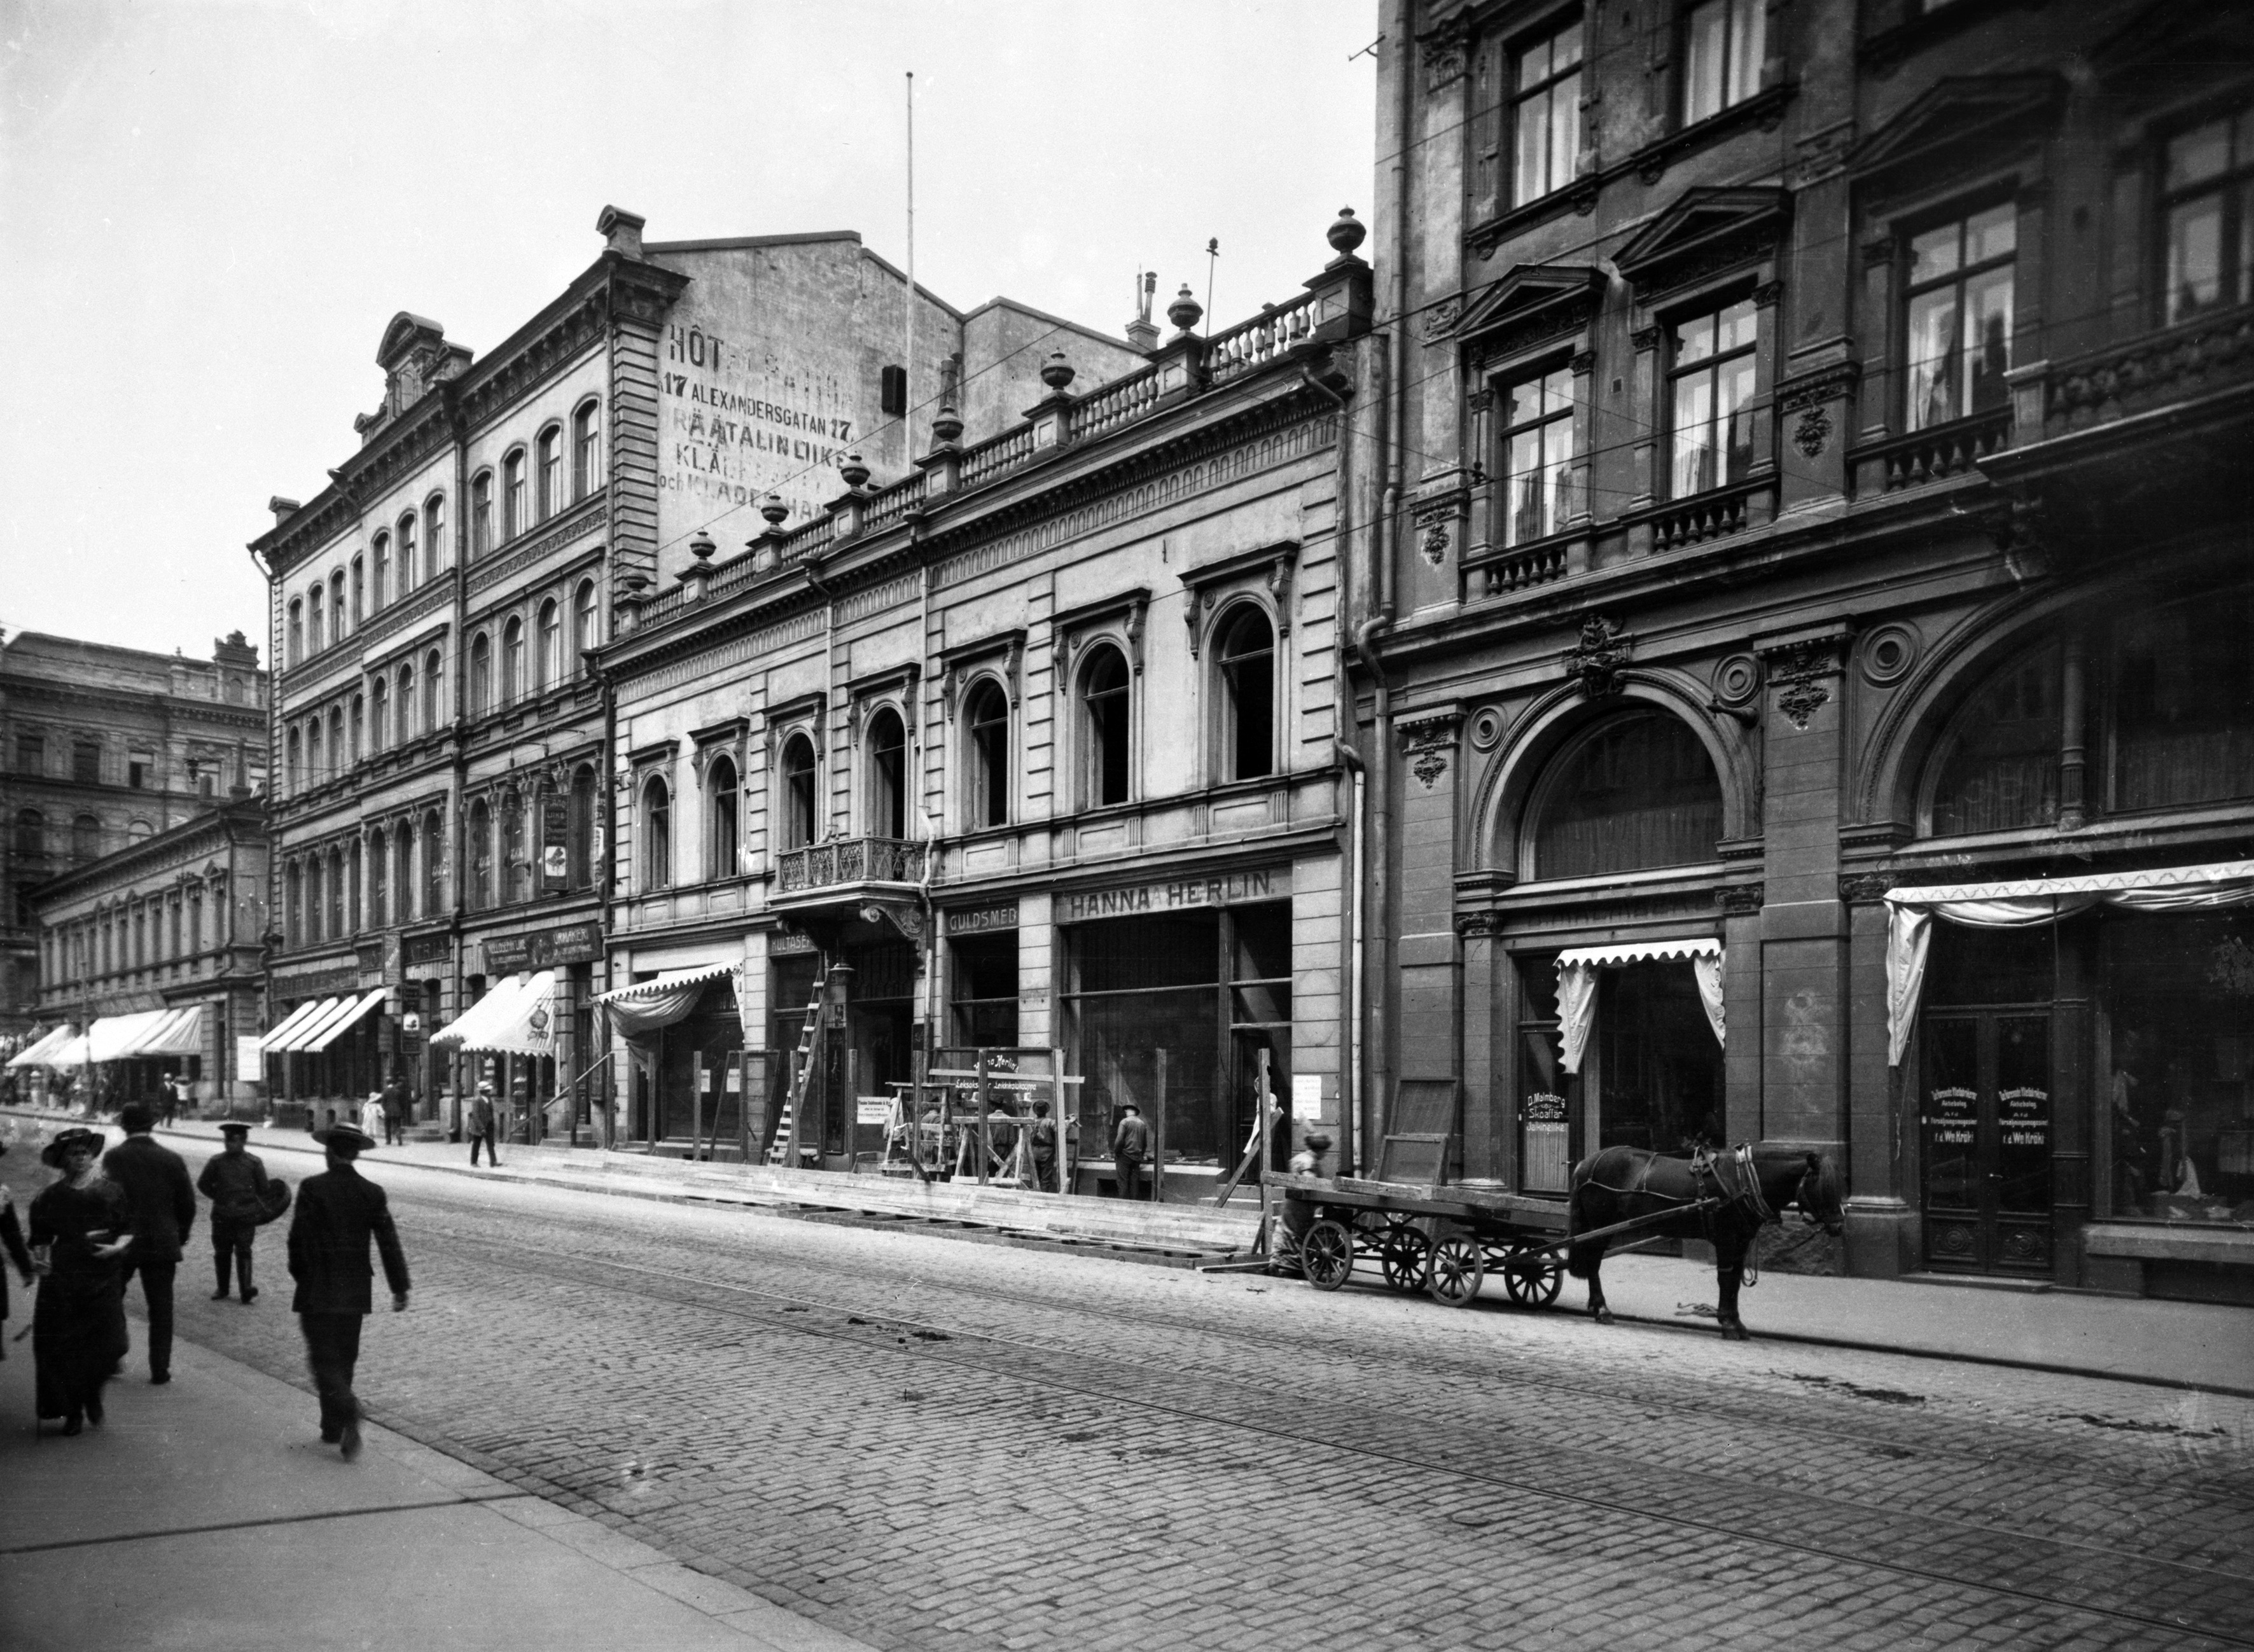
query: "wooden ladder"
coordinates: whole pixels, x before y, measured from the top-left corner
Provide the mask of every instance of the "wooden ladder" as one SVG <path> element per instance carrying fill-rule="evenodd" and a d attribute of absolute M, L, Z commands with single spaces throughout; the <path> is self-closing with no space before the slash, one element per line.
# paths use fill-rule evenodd
<path fill-rule="evenodd" d="M 765 1158 L 766 1164 L 795 1166 L 796 1121 L 801 1115 L 814 1069 L 814 1054 L 819 1037 L 824 995 L 823 979 L 818 972 L 808 1006 L 796 1053 L 794 1074 Z"/>

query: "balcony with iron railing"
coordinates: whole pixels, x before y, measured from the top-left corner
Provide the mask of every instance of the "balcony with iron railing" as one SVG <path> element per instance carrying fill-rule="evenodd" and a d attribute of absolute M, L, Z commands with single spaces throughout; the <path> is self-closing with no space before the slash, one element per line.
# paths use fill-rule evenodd
<path fill-rule="evenodd" d="M 792 897 L 837 898 L 850 887 L 872 884 L 917 885 L 923 879 L 928 847 L 920 843 L 875 836 L 833 838 L 784 851 L 778 857 L 777 899 L 783 901 Z"/>

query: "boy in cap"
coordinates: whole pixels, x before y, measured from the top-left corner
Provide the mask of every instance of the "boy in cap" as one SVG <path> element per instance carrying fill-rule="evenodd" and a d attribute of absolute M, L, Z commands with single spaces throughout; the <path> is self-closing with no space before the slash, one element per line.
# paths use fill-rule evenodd
<path fill-rule="evenodd" d="M 381 1256 L 395 1312 L 405 1311 L 410 1298 L 408 1269 L 382 1188 L 358 1173 L 356 1158 L 377 1144 L 371 1136 L 346 1124 L 320 1131 L 328 1169 L 306 1180 L 300 1187 L 288 1242 L 290 1270 L 298 1284 L 292 1307 L 298 1315 L 320 1404 L 320 1437 L 325 1443 L 340 1444 L 347 1460 L 360 1450 L 360 1408 L 353 1386 L 363 1321 L 373 1308 L 368 1245 L 372 1237 Z"/>
<path fill-rule="evenodd" d="M 264 1215 L 269 1181 L 261 1159 L 245 1151 L 249 1125 L 239 1121 L 226 1121 L 220 1125 L 225 1143 L 222 1153 L 207 1160 L 197 1181 L 197 1189 L 212 1201 L 212 1232 L 217 1284 L 212 1300 L 225 1300 L 229 1294 L 231 1268 L 239 1283 L 242 1303 L 250 1305 L 258 1294 L 253 1277 L 253 1247 L 257 1227 Z"/>

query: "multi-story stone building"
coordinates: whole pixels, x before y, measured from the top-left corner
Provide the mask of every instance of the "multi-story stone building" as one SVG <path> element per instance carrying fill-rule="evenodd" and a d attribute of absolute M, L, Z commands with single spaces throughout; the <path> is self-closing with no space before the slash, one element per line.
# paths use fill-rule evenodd
<path fill-rule="evenodd" d="M 267 928 L 267 848 L 264 801 L 241 796 L 52 878 L 34 896 L 40 973 L 38 1020 L 48 1026 L 73 1026 L 90 1036 L 82 1065 L 100 1066 L 109 1102 L 155 1098 L 166 1072 L 189 1082 L 200 1103 L 247 1100 L 262 1075 L 259 1062 L 241 1060 L 242 1043 L 262 1031 L 262 956 Z"/>
<path fill-rule="evenodd" d="M 816 511 L 848 453 L 886 479 L 908 471 L 902 416 L 960 378 L 1006 407 L 1032 400 L 1042 357 L 1060 337 L 1128 354 L 1058 320 L 1000 300 L 965 314 L 943 304 L 844 233 L 645 245 L 636 215 L 606 209 L 601 256 L 514 334 L 480 359 L 446 340 L 439 325 L 403 312 L 386 328 L 377 355 L 387 379 L 382 406 L 358 421 L 362 444 L 312 501 L 274 500 L 276 525 L 252 547 L 270 580 L 273 646 L 282 662 L 274 712 L 276 900 L 281 944 L 270 974 L 276 1080 L 291 1093 L 352 1094 L 397 1068 L 427 1103 L 455 1077 L 461 1040 L 428 1041 L 500 982 L 550 976 L 556 990 L 471 1048 L 530 1059 L 506 1070 L 522 1100 L 565 1093 L 595 1059 L 589 1007 L 601 983 L 612 797 L 606 700 L 585 658 L 607 638 L 608 615 L 701 532 L 749 535 L 763 497 L 802 515 Z"/>
<path fill-rule="evenodd" d="M 1060 1051 L 1078 1087 L 1083 1191 L 1102 1185 L 1116 1109 L 1133 1102 L 1161 1129 L 1170 1196 L 1212 1195 L 1257 1121 L 1257 1072 L 1303 1125 L 1338 1113 L 1349 938 L 1343 911 L 1354 787 L 1339 735 L 1341 428 L 1362 375 L 1368 278 L 1350 217 L 1333 230 L 1339 256 L 1293 301 L 1207 337 L 1186 288 L 1168 314 L 1180 331 L 1144 357 L 1073 338 L 1046 355 L 1041 391 L 1004 399 L 969 364 L 906 478 L 888 483 L 849 460 L 816 520 L 791 528 L 782 503 L 742 554 L 692 540 L 661 595 L 621 594 L 615 636 L 597 656 L 616 696 L 613 979 L 623 1138 L 654 1144 L 701 1129 L 756 1153 L 774 1144 L 794 1051 L 817 995 L 828 996 L 819 1061 L 792 1133 L 807 1161 L 842 1169 L 877 1153 L 886 1095 L 918 1074 L 917 1052 Z M 1023 418 L 981 433 L 957 410 L 984 402 Z"/>
<path fill-rule="evenodd" d="M 1464 1173 L 1522 1191 L 1558 1191 L 1573 1158 L 1600 1145 L 1769 1138 L 1837 1155 L 1852 1183 L 1844 1265 L 1859 1273 L 1938 1272 L 2243 1300 L 2254 1294 L 2254 1055 L 2245 1004 L 2254 988 L 2254 667 L 2244 546 L 2254 288 L 2254 100 L 2245 13 L 2229 7 L 1942 0 L 1395 0 L 1386 26 L 1378 173 L 1396 386 L 1383 462 L 1396 494 L 1363 654 L 1375 790 L 1398 829 L 1382 850 L 1384 1009 L 1373 1077 L 1460 1077 Z"/>
<path fill-rule="evenodd" d="M 267 677 L 240 632 L 214 643 L 212 659 L 198 660 L 32 632 L 0 642 L 0 1039 L 24 1034 L 40 1019 L 46 1004 L 33 892 L 42 883 L 130 845 L 151 839 L 220 803 L 264 789 Z"/>

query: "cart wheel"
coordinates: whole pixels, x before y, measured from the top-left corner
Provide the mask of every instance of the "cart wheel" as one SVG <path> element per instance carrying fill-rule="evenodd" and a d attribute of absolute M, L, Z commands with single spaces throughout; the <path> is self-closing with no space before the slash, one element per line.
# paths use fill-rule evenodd
<path fill-rule="evenodd" d="M 1556 1300 L 1561 1290 L 1563 1265 L 1554 1260 L 1543 1260 L 1532 1256 L 1524 1260 L 1507 1258 L 1503 1264 L 1504 1284 L 1512 1301 L 1529 1307 L 1545 1307 Z"/>
<path fill-rule="evenodd" d="M 1459 1307 L 1469 1305 L 1477 1296 L 1484 1278 L 1485 1264 L 1482 1249 L 1476 1240 L 1461 1235 L 1452 1235 L 1438 1241 L 1432 1250 L 1427 1291 L 1435 1300 L 1446 1306 Z"/>
<path fill-rule="evenodd" d="M 1385 1284 L 1397 1292 L 1412 1294 L 1426 1288 L 1432 1243 L 1420 1229 L 1404 1224 L 1391 1227 L 1385 1235 L 1381 1251 L 1381 1263 Z"/>
<path fill-rule="evenodd" d="M 1326 1218 L 1314 1222 L 1301 1242 L 1299 1254 L 1302 1270 L 1308 1282 L 1320 1291 L 1336 1291 L 1345 1284 L 1351 1271 L 1354 1248 L 1351 1232 L 1339 1222 Z"/>

